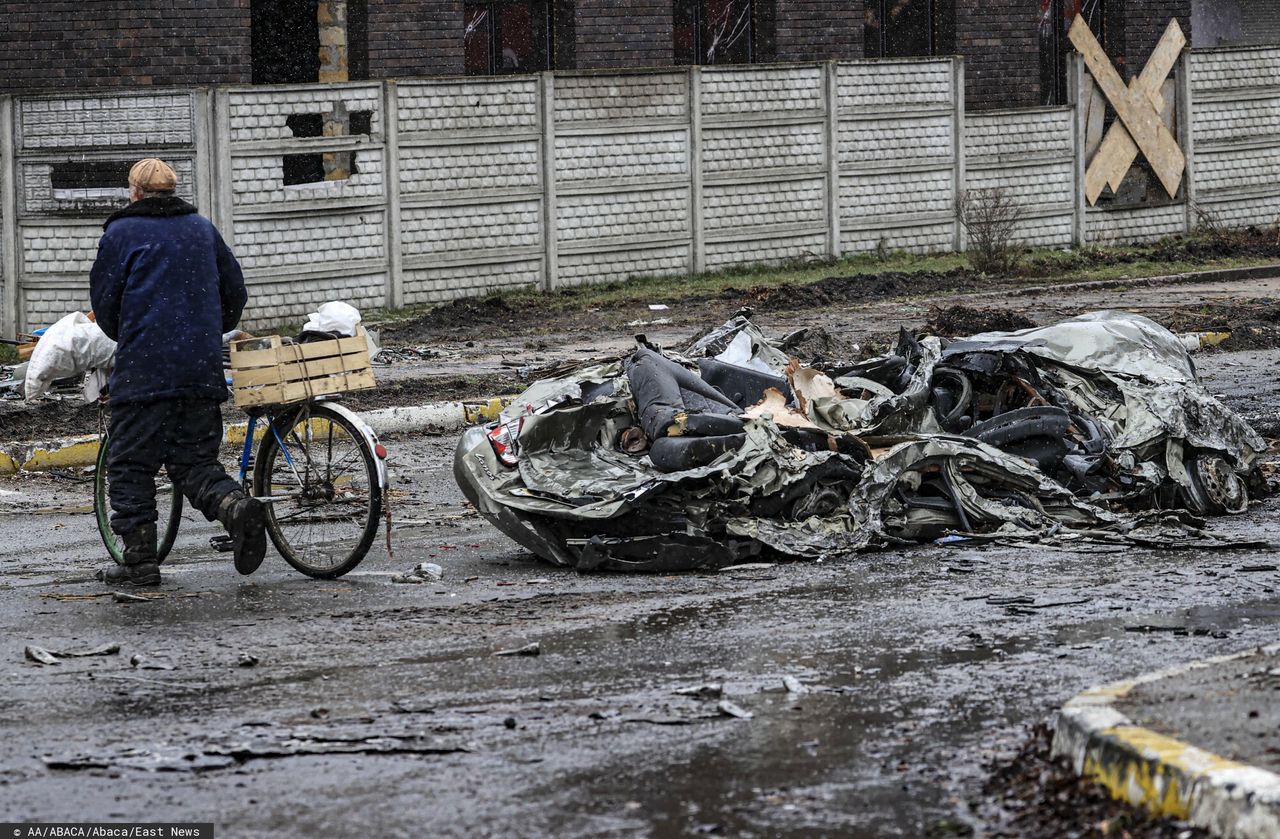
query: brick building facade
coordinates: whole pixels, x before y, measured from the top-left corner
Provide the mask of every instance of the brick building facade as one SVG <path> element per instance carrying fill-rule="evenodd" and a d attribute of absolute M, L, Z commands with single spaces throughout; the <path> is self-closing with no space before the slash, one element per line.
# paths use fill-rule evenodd
<path fill-rule="evenodd" d="M 1192 0 L 1008 0 L 518 0 L 348 0 L 351 79 L 536 71 L 540 69 L 609 69 L 702 63 L 789 62 L 881 56 L 959 53 L 965 57 L 970 110 L 1057 104 L 1064 99 L 1065 24 L 1082 6 L 1118 63 L 1140 69 L 1170 18 L 1176 16 L 1190 33 Z M 242 84 L 315 80 L 315 0 L 99 0 L 91 4 L 61 0 L 10 0 L 0 42 L 0 93 L 147 85 Z"/>

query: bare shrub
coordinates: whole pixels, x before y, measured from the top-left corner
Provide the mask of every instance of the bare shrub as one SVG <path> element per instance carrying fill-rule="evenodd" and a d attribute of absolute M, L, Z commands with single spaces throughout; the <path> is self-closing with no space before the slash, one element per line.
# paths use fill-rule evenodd
<path fill-rule="evenodd" d="M 983 273 L 1007 273 L 1016 267 L 1022 250 L 1013 244 L 1013 237 L 1022 209 L 1021 204 L 1014 199 L 1009 191 L 1001 187 L 969 189 L 961 194 L 957 208 L 957 215 L 968 236 L 968 256 L 973 269 Z"/>

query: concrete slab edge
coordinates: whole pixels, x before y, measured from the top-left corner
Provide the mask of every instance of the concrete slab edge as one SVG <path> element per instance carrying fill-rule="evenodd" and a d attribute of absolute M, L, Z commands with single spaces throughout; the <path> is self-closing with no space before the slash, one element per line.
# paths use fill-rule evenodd
<path fill-rule="evenodd" d="M 387 408 L 359 413 L 378 435 L 430 431 L 443 432 L 459 430 L 465 426 L 493 421 L 514 396 L 502 396 L 480 401 L 427 403 L 423 405 Z M 0 477 L 24 471 L 46 471 L 56 469 L 83 468 L 96 463 L 100 441 L 96 435 L 41 441 L 17 442 L 0 444 Z M 223 444 L 228 445 L 243 445 L 248 423 L 241 422 L 228 425 L 224 428 Z"/>
<path fill-rule="evenodd" d="M 1116 705 L 1137 686 L 1252 656 L 1280 652 L 1280 643 L 1240 653 L 1216 657 L 1147 674 L 1136 678 L 1089 689 L 1067 702 L 1055 717 L 1052 755 L 1068 757 L 1077 773 L 1102 783 L 1114 797 L 1158 814 L 1181 818 L 1224 839 L 1273 839 L 1280 834 L 1280 774 L 1232 761 L 1134 724 Z"/>

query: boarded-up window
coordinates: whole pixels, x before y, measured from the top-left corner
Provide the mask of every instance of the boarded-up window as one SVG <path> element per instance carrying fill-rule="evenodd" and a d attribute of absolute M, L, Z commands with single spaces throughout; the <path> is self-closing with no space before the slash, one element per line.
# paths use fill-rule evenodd
<path fill-rule="evenodd" d="M 676 0 L 673 9 L 673 45 L 676 64 L 746 64 L 756 60 L 756 37 L 757 33 L 756 10 L 754 0 Z"/>
<path fill-rule="evenodd" d="M 469 2 L 464 5 L 464 57 L 466 73 L 470 75 L 507 74 L 547 70 L 552 68 L 552 34 L 555 30 L 552 18 L 552 4 L 543 0 L 494 0 L 490 2 Z"/>
<path fill-rule="evenodd" d="M 867 0 L 865 7 L 865 55 L 876 58 L 947 55 L 955 52 L 955 0 Z"/>
<path fill-rule="evenodd" d="M 1072 49 L 1067 33 L 1078 14 L 1082 15 L 1122 74 L 1127 76 L 1124 49 L 1124 19 L 1123 0 L 1040 0 L 1039 34 L 1041 62 L 1041 103 L 1050 107 L 1068 103 L 1067 70 L 1067 57 Z"/>

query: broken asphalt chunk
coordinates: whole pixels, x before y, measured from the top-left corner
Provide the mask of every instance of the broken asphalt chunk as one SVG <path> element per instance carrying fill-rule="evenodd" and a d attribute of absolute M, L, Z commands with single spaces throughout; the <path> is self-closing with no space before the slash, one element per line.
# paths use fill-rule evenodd
<path fill-rule="evenodd" d="M 717 708 L 721 714 L 740 719 L 748 720 L 752 719 L 754 715 L 727 699 L 722 699 L 717 703 Z"/>
<path fill-rule="evenodd" d="M 703 700 L 720 699 L 723 695 L 723 685 L 719 683 L 712 683 L 699 686 L 678 689 L 673 692 L 678 695 L 688 696 Z"/>

